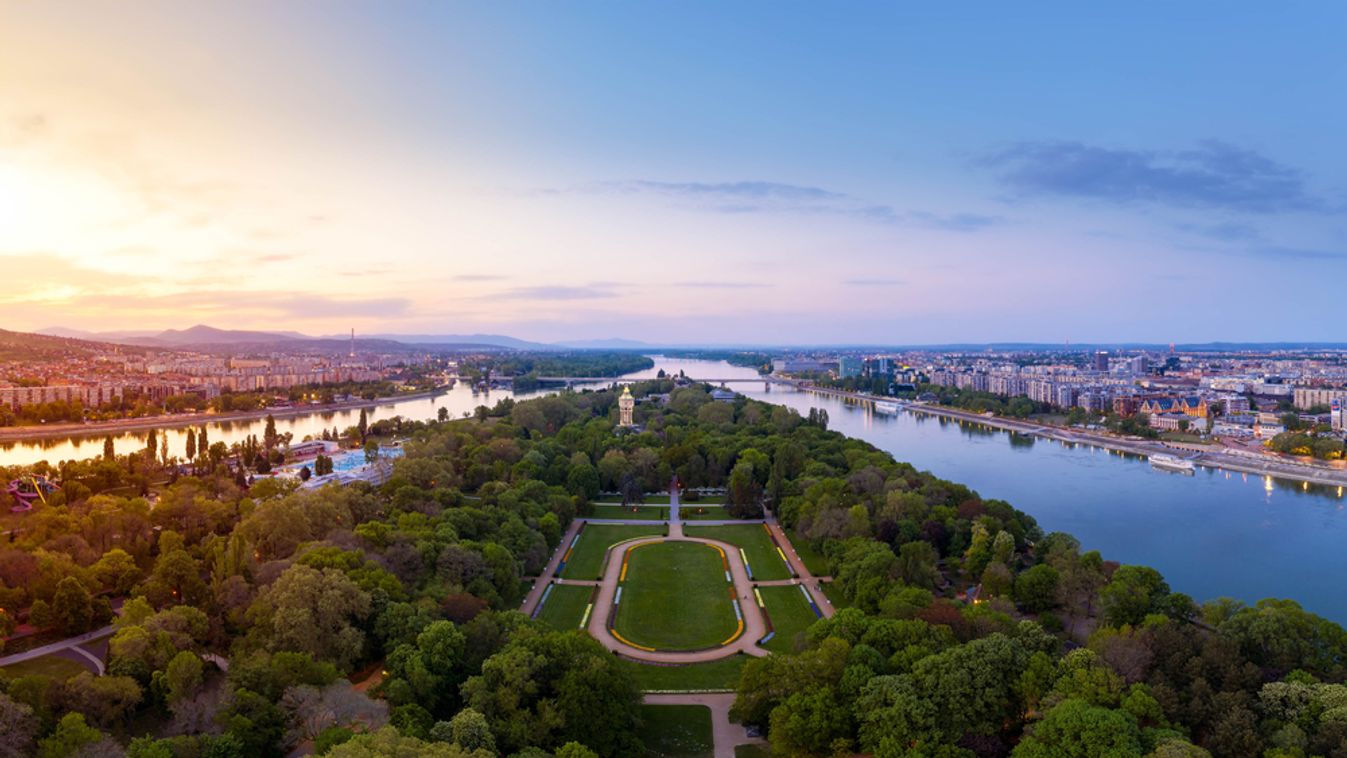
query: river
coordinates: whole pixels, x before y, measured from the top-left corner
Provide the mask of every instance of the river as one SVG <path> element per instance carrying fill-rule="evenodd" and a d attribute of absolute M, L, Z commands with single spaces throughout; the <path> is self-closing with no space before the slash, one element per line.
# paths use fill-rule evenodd
<path fill-rule="evenodd" d="M 911 412 L 886 415 L 834 398 L 772 386 L 734 383 L 728 386 L 752 398 L 794 408 L 804 415 L 812 407 L 827 409 L 831 429 L 868 442 L 921 469 L 976 489 L 984 498 L 999 498 L 1032 515 L 1045 531 L 1063 531 L 1075 535 L 1086 549 L 1098 549 L 1106 559 L 1151 566 L 1162 572 L 1173 589 L 1201 601 L 1228 595 L 1251 603 L 1264 597 L 1290 597 L 1317 614 L 1347 625 L 1347 509 L 1347 499 L 1334 488 L 1201 468 L 1193 476 L 1153 469 L 1146 460 L 1084 445 L 1071 445 Z M 690 377 L 753 377 L 757 372 L 720 363 L 660 360 L 657 365 L 667 371 L 685 370 Z"/>
<path fill-rule="evenodd" d="M 806 415 L 811 407 L 827 409 L 832 429 L 867 442 L 940 477 L 972 487 L 985 498 L 1000 498 L 1033 515 L 1045 531 L 1064 531 L 1075 535 L 1086 549 L 1098 549 L 1106 559 L 1153 566 L 1164 574 L 1172 587 L 1201 601 L 1225 595 L 1251 602 L 1264 597 L 1291 597 L 1313 612 L 1347 624 L 1347 549 L 1347 500 L 1335 489 L 1207 469 L 1186 475 L 1155 470 L 1145 460 L 1083 445 L 1073 445 L 1026 437 L 973 424 L 908 413 L 888 416 L 837 399 L 756 383 L 734 383 L 730 387 L 752 398 L 791 407 Z M 454 417 L 507 396 L 525 400 L 547 392 L 475 394 L 461 385 L 439 396 L 384 403 L 369 409 L 371 421 L 398 415 L 411 419 L 433 419 L 442 406 Z M 90 457 L 102 453 L 101 435 L 81 441 L 68 439 L 0 446 L 0 465 Z M 625 378 L 652 378 L 660 368 L 672 373 L 683 370 L 692 378 L 753 378 L 757 372 L 719 362 L 656 358 L 656 368 L 630 374 Z M 353 426 L 359 410 L 277 419 L 278 432 L 293 432 L 297 440 L 326 428 Z M 210 440 L 232 442 L 263 431 L 262 420 L 210 424 Z M 118 450 L 142 447 L 144 433 L 117 437 Z M 185 430 L 169 430 L 170 450 L 182 453 Z"/>

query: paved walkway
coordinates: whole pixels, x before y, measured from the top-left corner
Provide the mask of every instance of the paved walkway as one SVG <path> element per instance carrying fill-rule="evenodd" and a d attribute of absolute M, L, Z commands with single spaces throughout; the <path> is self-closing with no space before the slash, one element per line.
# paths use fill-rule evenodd
<path fill-rule="evenodd" d="M 767 744 L 762 739 L 749 737 L 744 726 L 730 722 L 729 711 L 735 700 L 735 693 L 682 693 L 678 694 L 647 694 L 644 698 L 644 703 L 652 705 L 700 705 L 708 707 L 711 714 L 714 758 L 734 758 L 735 746 L 752 743 Z"/>
<path fill-rule="evenodd" d="M 832 617 L 836 611 L 819 588 L 820 578 L 812 575 L 771 513 L 764 521 L 784 553 L 797 579 L 758 581 L 750 580 L 737 547 L 719 540 L 686 537 L 679 510 L 680 504 L 677 488 L 671 486 L 668 537 L 652 536 L 625 541 L 609 548 L 603 578 L 597 581 L 554 578 L 557 568 L 583 523 L 649 526 L 661 522 L 642 519 L 576 519 L 571 524 L 544 570 L 526 596 L 520 611 L 531 615 L 539 603 L 548 584 L 554 581 L 559 584 L 600 587 L 586 630 L 607 648 L 633 659 L 664 663 L 691 663 L 717 660 L 740 652 L 759 657 L 769 654 L 756 643 L 766 632 L 766 620 L 753 595 L 754 585 L 770 586 L 803 585 L 825 617 Z M 744 632 L 730 645 L 702 651 L 645 651 L 622 642 L 612 634 L 607 625 L 619 582 L 623 552 L 637 545 L 665 541 L 697 542 L 718 547 L 724 551 L 745 623 Z M 712 526 L 737 523 L 764 523 L 760 520 L 736 521 L 699 521 L 692 522 L 693 526 Z"/>
<path fill-rule="evenodd" d="M 546 588 L 554 576 L 561 561 L 575 536 L 580 530 L 584 523 L 582 519 L 575 519 L 562 537 L 557 549 L 526 596 L 520 610 L 527 615 L 531 615 L 539 603 Z"/>
<path fill-rule="evenodd" d="M 835 610 L 831 603 L 819 588 L 820 579 L 812 575 L 796 552 L 791 542 L 774 517 L 769 514 L 765 524 L 783 550 L 791 567 L 798 577 L 798 582 L 803 585 L 825 617 L 833 617 Z M 764 581 L 759 584 L 769 584 Z"/>
<path fill-rule="evenodd" d="M 35 648 L 27 651 L 0 657 L 0 667 L 6 666 L 30 660 L 58 652 L 74 649 L 75 654 L 87 659 L 96 665 L 97 673 L 102 674 L 104 670 L 103 662 L 78 646 L 110 636 L 118 629 L 115 625 L 109 625 L 89 632 Z"/>
<path fill-rule="evenodd" d="M 681 524 L 670 523 L 668 537 L 656 536 L 627 541 L 609 549 L 608 561 L 587 629 L 590 634 L 608 649 L 633 659 L 662 663 L 694 663 L 718 660 L 740 652 L 759 657 L 768 655 L 768 651 L 758 646 L 756 641 L 766 634 L 766 621 L 753 596 L 752 585 L 743 562 L 734 546 L 717 540 L 684 537 Z M 727 645 L 701 651 L 648 651 L 630 645 L 616 638 L 608 628 L 608 619 L 613 606 L 623 562 L 622 553 L 637 545 L 660 542 L 694 542 L 718 547 L 724 552 L 744 621 L 744 629 L 740 636 Z"/>

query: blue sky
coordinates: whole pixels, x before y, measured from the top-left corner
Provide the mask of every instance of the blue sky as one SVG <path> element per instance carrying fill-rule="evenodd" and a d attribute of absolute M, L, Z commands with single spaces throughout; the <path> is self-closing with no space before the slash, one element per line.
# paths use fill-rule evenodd
<path fill-rule="evenodd" d="M 0 5 L 0 43 L 24 62 L 0 71 L 0 198 L 12 198 L 0 238 L 0 261 L 31 285 L 0 298 L 0 318 L 20 329 L 55 325 L 156 329 L 198 320 L 233 327 L 416 332 L 498 331 L 543 340 L 616 336 L 662 341 L 811 342 L 1338 340 L 1347 262 L 1347 160 L 1341 143 L 1347 59 L 1340 51 L 1347 11 L 1333 4 L 1137 3 L 1107 9 L 1060 3 L 896 7 L 892 4 L 308 3 L 266 5 L 149 3 L 114 8 L 57 3 Z"/>

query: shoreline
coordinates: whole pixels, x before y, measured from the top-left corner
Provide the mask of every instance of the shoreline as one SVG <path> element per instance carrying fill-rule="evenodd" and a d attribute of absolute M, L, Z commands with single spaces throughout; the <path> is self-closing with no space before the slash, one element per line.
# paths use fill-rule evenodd
<path fill-rule="evenodd" d="M 803 391 L 869 403 L 880 402 L 897 402 L 900 409 L 908 412 L 971 422 L 998 429 L 1065 443 L 1088 445 L 1118 452 L 1148 457 L 1152 455 L 1182 453 L 1200 467 L 1283 479 L 1324 486 L 1347 487 L 1347 468 L 1340 470 L 1325 466 L 1273 459 L 1260 460 L 1251 453 L 1240 454 L 1229 452 L 1229 448 L 1212 446 L 1212 450 L 1202 450 L 1196 445 L 1179 445 L 1156 441 L 1123 438 L 1109 433 L 1072 429 L 1041 423 L 997 416 L 986 416 L 961 409 L 817 387 L 798 387 Z"/>
<path fill-rule="evenodd" d="M 116 435 L 139 431 L 182 428 L 263 419 L 269 414 L 278 419 L 370 408 L 388 403 L 434 397 L 451 391 L 445 389 L 424 391 L 317 406 L 308 405 L 213 414 L 178 414 L 96 422 L 88 424 L 68 423 L 30 427 L 0 427 L 0 444 L 32 442 L 54 439 L 81 438 L 112 434 Z"/>

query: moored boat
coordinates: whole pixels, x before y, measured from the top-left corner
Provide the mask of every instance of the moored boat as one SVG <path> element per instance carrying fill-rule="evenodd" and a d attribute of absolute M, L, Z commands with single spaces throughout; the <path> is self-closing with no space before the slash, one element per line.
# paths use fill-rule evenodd
<path fill-rule="evenodd" d="M 1190 460 L 1170 455 L 1162 454 L 1149 455 L 1150 462 L 1153 467 L 1162 469 L 1187 473 L 1193 473 L 1195 470 L 1195 464 Z"/>

